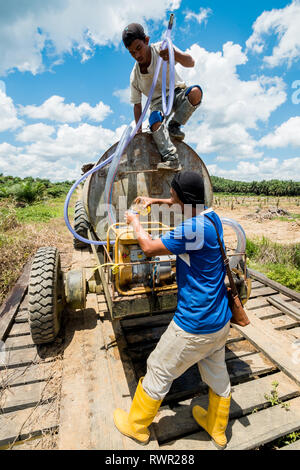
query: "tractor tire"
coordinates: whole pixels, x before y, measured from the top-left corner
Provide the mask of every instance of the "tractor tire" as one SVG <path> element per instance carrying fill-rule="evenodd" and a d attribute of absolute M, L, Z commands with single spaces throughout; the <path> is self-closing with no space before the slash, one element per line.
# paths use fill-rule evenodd
<path fill-rule="evenodd" d="M 76 233 L 84 238 L 88 238 L 88 229 L 90 228 L 90 224 L 85 210 L 83 202 L 80 200 L 78 201 L 77 201 L 75 205 L 74 222 L 74 229 Z M 75 249 L 83 248 L 88 246 L 89 245 L 84 242 L 83 242 L 76 238 L 74 238 L 73 243 Z"/>
<path fill-rule="evenodd" d="M 43 247 L 38 249 L 32 263 L 28 292 L 29 296 L 29 322 L 32 339 L 35 344 L 40 344 L 52 342 L 56 337 L 60 330 L 62 313 L 65 305 L 65 300 L 63 276 L 60 265 L 60 256 L 58 250 L 54 247 Z"/>

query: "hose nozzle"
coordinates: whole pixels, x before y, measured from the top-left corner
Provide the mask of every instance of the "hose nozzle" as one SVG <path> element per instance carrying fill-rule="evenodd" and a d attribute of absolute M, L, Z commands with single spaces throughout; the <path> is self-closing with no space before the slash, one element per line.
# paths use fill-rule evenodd
<path fill-rule="evenodd" d="M 171 14 L 169 20 L 168 28 L 169 30 L 172 29 L 174 18 L 174 14 Z"/>

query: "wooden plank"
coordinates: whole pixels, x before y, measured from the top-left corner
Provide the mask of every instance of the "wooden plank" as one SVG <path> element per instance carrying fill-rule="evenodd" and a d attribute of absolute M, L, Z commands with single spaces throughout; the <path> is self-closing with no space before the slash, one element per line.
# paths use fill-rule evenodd
<path fill-rule="evenodd" d="M 228 440 L 228 444 L 225 450 L 250 450 L 299 429 L 300 415 L 300 396 L 289 401 L 290 407 L 288 411 L 279 405 L 274 406 L 242 417 L 238 419 L 234 419 L 229 421 L 226 433 Z M 215 450 L 216 448 L 205 431 L 200 431 L 162 446 L 161 449 L 173 451 L 180 450 Z"/>
<path fill-rule="evenodd" d="M 46 382 L 37 382 L 30 384 L 22 385 L 5 389 L 1 395 L 1 409 L 2 413 L 6 413 L 36 406 L 42 400 L 43 402 L 48 401 L 52 401 L 56 398 L 45 388 Z"/>
<path fill-rule="evenodd" d="M 33 342 L 31 335 L 21 335 L 23 336 L 19 336 L 7 337 L 7 338 L 5 342 L 5 347 L 7 351 L 18 350 L 16 349 L 32 348 L 36 348 L 36 346 Z"/>
<path fill-rule="evenodd" d="M 108 340 L 109 344 L 105 343 L 103 334 L 102 323 L 99 319 L 98 313 L 93 308 L 89 308 L 91 297 L 90 295 L 87 308 L 76 315 L 72 314 L 66 326 L 66 341 L 67 347 L 64 352 L 63 373 L 60 413 L 60 429 L 58 446 L 60 450 L 85 450 L 89 449 L 106 450 L 112 449 L 121 450 L 125 448 L 124 442 L 126 438 L 113 426 L 113 411 L 120 403 L 114 392 L 109 362 L 107 358 L 108 351 L 115 353 L 114 342 L 113 338 Z M 97 297 L 95 293 L 93 305 L 97 304 Z"/>
<path fill-rule="evenodd" d="M 267 307 L 270 305 L 267 300 L 268 297 L 258 296 L 260 297 L 251 298 L 248 300 L 245 306 L 247 309 L 248 310 L 255 310 L 260 308 Z"/>
<path fill-rule="evenodd" d="M 4 304 L 1 308 L 0 313 L 0 341 L 4 340 L 12 324 L 14 317 L 21 302 L 26 292 L 28 284 L 32 262 L 31 258 L 26 264 L 21 275 L 13 288 Z"/>
<path fill-rule="evenodd" d="M 14 323 L 9 333 L 9 337 L 15 336 L 30 335 L 30 329 L 29 324 L 28 322 L 24 323 L 23 322 L 21 323 Z"/>
<path fill-rule="evenodd" d="M 285 302 L 280 301 L 282 300 L 277 299 L 277 300 L 270 298 L 268 300 L 269 303 L 280 310 L 284 313 L 289 315 L 295 319 L 299 321 L 300 321 L 300 310 L 294 307 L 295 306 L 290 306 L 289 303 Z"/>
<path fill-rule="evenodd" d="M 299 339 L 300 337 L 300 327 L 295 327 L 297 328 L 292 328 L 288 330 L 285 330 L 285 334 L 287 334 L 291 337 L 297 339 Z"/>
<path fill-rule="evenodd" d="M 9 351 L 6 352 L 5 359 L 4 363 L 0 364 L 0 371 L 7 368 L 15 368 L 21 366 L 29 365 L 32 363 L 39 363 L 42 359 L 39 353 L 36 348 L 21 349 Z M 52 357 L 47 357 L 42 360 L 47 362 L 53 361 Z"/>
<path fill-rule="evenodd" d="M 255 280 L 252 279 L 251 282 L 251 289 L 257 289 L 255 288 L 265 287 L 265 283 L 264 285 L 262 282 Z"/>
<path fill-rule="evenodd" d="M 253 312 L 247 311 L 251 323 L 245 327 L 234 325 L 234 327 L 239 331 L 251 342 L 267 356 L 274 363 L 298 384 L 300 384 L 300 361 L 294 360 L 294 351 L 292 345 L 281 333 L 276 331 L 265 321 L 258 319 Z"/>
<path fill-rule="evenodd" d="M 277 330 L 283 330 L 295 327 L 299 325 L 300 325 L 300 322 L 294 319 L 288 315 L 284 314 L 281 311 L 281 315 L 262 315 L 260 311 L 258 315 L 256 310 L 254 315 L 263 321 L 270 326 Z"/>
<path fill-rule="evenodd" d="M 276 321 L 276 324 L 273 320 L 274 327 L 276 330 L 281 331 L 293 330 L 297 327 L 298 327 L 300 323 L 297 321 L 289 320 L 286 318 L 281 319 L 280 317 L 280 319 L 276 319 L 276 320 L 280 320 L 280 326 Z"/>
<path fill-rule="evenodd" d="M 72 255 L 71 268 L 72 269 L 76 269 L 81 267 L 90 268 L 94 268 L 97 264 L 94 257 L 92 252 L 88 246 L 87 248 L 83 248 L 79 250 L 74 251 Z"/>
<path fill-rule="evenodd" d="M 227 342 L 225 348 L 225 360 L 229 360 L 233 358 L 241 357 L 254 353 L 258 352 L 256 348 L 248 341 L 246 340 L 241 340 L 243 341 L 235 342 Z"/>
<path fill-rule="evenodd" d="M 261 296 L 266 296 L 278 294 L 278 291 L 273 289 L 273 288 L 266 286 L 268 287 L 264 287 L 256 289 L 252 291 L 251 290 L 250 299 L 252 299 Z"/>
<path fill-rule="evenodd" d="M 28 313 L 27 311 L 21 312 L 20 313 L 19 310 L 14 319 L 14 323 L 28 323 Z"/>
<path fill-rule="evenodd" d="M 257 280 L 262 282 L 267 285 L 289 297 L 300 302 L 300 293 L 297 292 L 290 289 L 275 281 L 271 280 L 261 273 L 257 272 L 252 269 L 248 268 L 248 269 L 250 276 Z"/>
<path fill-rule="evenodd" d="M 270 305 L 269 306 L 261 307 L 260 307 L 257 309 L 255 309 L 255 315 L 259 318 L 263 320 L 265 320 L 283 316 L 282 312 L 278 309 Z"/>
<path fill-rule="evenodd" d="M 22 441 L 31 437 L 39 435 L 50 430 L 54 430 L 57 426 L 57 420 L 53 402 L 41 405 L 36 408 L 29 408 L 15 412 L 11 412 L 0 415 L 0 447 L 7 446 L 15 441 Z"/>
<path fill-rule="evenodd" d="M 0 389 L 9 386 L 23 385 L 34 382 L 39 381 L 44 381 L 52 376 L 53 363 L 49 362 L 48 363 L 34 364 L 29 365 L 16 368 L 9 369 L 5 369 L 0 371 Z"/>
<path fill-rule="evenodd" d="M 295 397 L 300 394 L 300 388 L 282 372 L 266 376 L 249 382 L 236 385 L 232 388 L 232 397 L 230 411 L 230 419 L 237 419 L 250 413 L 255 410 L 259 411 L 270 404 L 264 395 L 270 395 L 273 388 L 273 382 L 278 382 L 277 392 L 279 401 L 285 401 Z M 162 408 L 154 421 L 155 429 L 159 444 L 161 444 L 199 431 L 199 427 L 193 418 L 191 411 L 193 406 L 198 405 L 206 409 L 208 405 L 208 394 L 199 397 L 195 397 L 176 404 L 172 408 L 166 407 Z"/>
<path fill-rule="evenodd" d="M 226 344 L 230 344 L 230 343 L 242 341 L 244 339 L 243 335 L 231 326 L 229 332 L 226 342 Z"/>
<path fill-rule="evenodd" d="M 254 376 L 258 376 L 263 374 L 268 373 L 275 369 L 274 365 L 259 353 L 253 353 L 247 356 L 237 357 L 226 361 L 227 368 L 230 378 L 233 383 L 236 383 L 242 379 L 246 378 L 250 378 Z"/>

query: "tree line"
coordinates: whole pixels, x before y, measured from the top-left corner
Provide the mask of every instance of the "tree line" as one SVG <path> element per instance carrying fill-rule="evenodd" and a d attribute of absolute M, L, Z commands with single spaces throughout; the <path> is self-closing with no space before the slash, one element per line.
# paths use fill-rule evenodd
<path fill-rule="evenodd" d="M 45 198 L 55 198 L 66 195 L 73 183 L 69 181 L 57 182 L 54 183 L 47 179 L 28 177 L 23 178 L 11 176 L 5 176 L 0 173 L 0 200 L 4 198 L 10 198 L 18 202 L 21 202 L 29 204 Z"/>
<path fill-rule="evenodd" d="M 300 182 L 289 180 L 288 181 L 272 179 L 274 180 L 251 181 L 253 182 L 235 181 L 215 176 L 211 176 L 211 179 L 214 192 L 245 194 L 250 194 L 272 196 L 300 196 Z"/>
<path fill-rule="evenodd" d="M 42 196 L 53 197 L 58 197 L 67 194 L 74 181 L 52 182 L 48 179 L 28 177 L 23 178 L 10 176 L 5 176 L 0 173 L 0 198 L 13 197 L 17 200 L 24 200 L 27 202 L 32 202 Z M 273 179 L 274 180 L 251 181 L 253 182 L 236 181 L 215 176 L 210 176 L 214 193 L 227 193 L 274 196 L 300 196 L 300 182 L 290 180 L 286 181 Z"/>

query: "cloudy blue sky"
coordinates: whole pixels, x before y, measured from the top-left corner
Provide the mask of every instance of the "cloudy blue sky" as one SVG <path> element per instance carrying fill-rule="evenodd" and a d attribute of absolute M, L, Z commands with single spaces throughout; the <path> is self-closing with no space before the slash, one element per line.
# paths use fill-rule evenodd
<path fill-rule="evenodd" d="M 202 105 L 185 127 L 186 142 L 194 148 L 204 161 L 211 174 L 244 181 L 276 178 L 300 180 L 300 0 L 287 1 L 271 0 L 236 1 L 152 0 L 0 0 L 0 173 L 7 175 L 42 177 L 55 181 L 76 179 L 80 176 L 82 163 L 94 162 L 113 144 L 119 139 L 124 129 L 133 119 L 132 107 L 129 102 L 129 75 L 134 61 L 121 43 L 121 31 L 130 21 L 144 24 L 152 42 L 161 40 L 170 12 L 175 13 L 175 23 L 172 35 L 173 42 L 179 48 L 190 53 L 195 60 L 195 68 L 185 69 L 177 65 L 177 70 L 188 84 L 200 84 L 205 92 Z"/>

